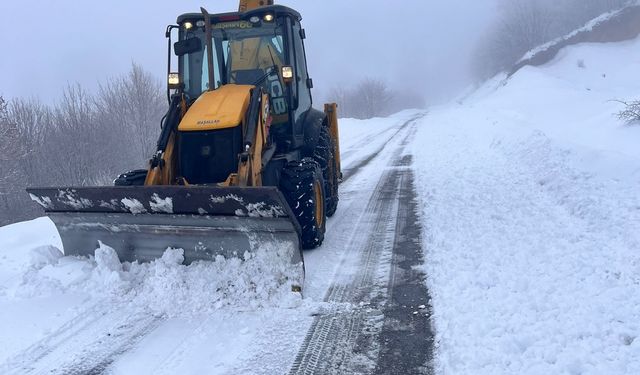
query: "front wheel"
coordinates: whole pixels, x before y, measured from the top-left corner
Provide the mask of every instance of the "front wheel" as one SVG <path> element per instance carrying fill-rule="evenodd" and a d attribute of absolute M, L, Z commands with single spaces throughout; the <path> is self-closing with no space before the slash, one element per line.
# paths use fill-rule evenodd
<path fill-rule="evenodd" d="M 317 162 L 311 158 L 306 158 L 300 161 L 290 162 L 283 169 L 281 178 L 280 187 L 298 222 L 301 228 L 301 243 L 303 249 L 312 249 L 321 245 L 324 239 L 326 227 L 326 209 L 324 182 L 322 172 Z"/>

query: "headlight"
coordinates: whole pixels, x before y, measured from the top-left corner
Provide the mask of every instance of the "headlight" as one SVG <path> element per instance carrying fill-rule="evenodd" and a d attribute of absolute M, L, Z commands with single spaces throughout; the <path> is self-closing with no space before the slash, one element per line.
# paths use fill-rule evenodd
<path fill-rule="evenodd" d="M 168 84 L 170 89 L 179 89 L 180 87 L 180 77 L 178 73 L 170 73 L 168 76 Z"/>
<path fill-rule="evenodd" d="M 291 66 L 282 66 L 281 74 L 282 74 L 283 81 L 286 83 L 292 82 L 293 80 L 294 74 L 293 67 Z"/>

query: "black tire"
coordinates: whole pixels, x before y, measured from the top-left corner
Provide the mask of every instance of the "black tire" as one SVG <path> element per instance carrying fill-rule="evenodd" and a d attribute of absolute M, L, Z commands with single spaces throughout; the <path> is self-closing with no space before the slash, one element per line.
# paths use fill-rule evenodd
<path fill-rule="evenodd" d="M 320 167 L 314 159 L 310 158 L 306 158 L 300 161 L 290 162 L 286 164 L 282 171 L 280 184 L 280 188 L 299 223 L 301 228 L 301 244 L 303 249 L 312 249 L 321 245 L 324 239 L 326 227 L 326 205 L 324 193 L 324 181 Z"/>
<path fill-rule="evenodd" d="M 148 170 L 140 170 L 136 170 L 127 172 L 118 176 L 114 181 L 115 186 L 143 186 L 147 176 Z"/>
<path fill-rule="evenodd" d="M 322 124 L 319 132 L 318 141 L 314 151 L 314 158 L 318 163 L 320 165 L 325 183 L 326 211 L 326 216 L 331 217 L 336 212 L 339 200 L 337 167 L 334 155 L 334 146 L 333 141 L 330 135 L 328 127 Z"/>

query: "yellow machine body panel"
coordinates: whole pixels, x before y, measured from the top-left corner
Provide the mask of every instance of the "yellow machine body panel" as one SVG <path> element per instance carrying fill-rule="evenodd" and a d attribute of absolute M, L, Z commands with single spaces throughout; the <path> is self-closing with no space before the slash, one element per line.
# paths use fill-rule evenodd
<path fill-rule="evenodd" d="M 239 7 L 239 12 L 243 12 L 265 6 L 273 5 L 274 4 L 274 0 L 240 0 Z"/>
<path fill-rule="evenodd" d="M 333 156 L 334 154 L 336 172 L 340 179 L 342 180 L 340 147 L 338 122 L 337 107 L 337 103 L 327 103 L 324 107 L 324 111 L 327 117 L 329 125 L 329 131 L 334 145 Z"/>
<path fill-rule="evenodd" d="M 250 101 L 250 90 L 254 87 L 250 85 L 241 85 L 229 84 L 212 91 L 208 91 L 202 94 L 191 106 L 180 122 L 177 130 L 186 132 L 193 131 L 206 131 L 230 128 L 241 125 Z"/>

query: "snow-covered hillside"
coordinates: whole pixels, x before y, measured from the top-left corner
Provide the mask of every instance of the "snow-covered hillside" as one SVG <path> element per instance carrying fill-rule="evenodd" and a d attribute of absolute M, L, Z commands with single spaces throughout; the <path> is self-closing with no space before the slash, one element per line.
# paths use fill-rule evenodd
<path fill-rule="evenodd" d="M 622 107 L 615 99 L 640 99 L 640 40 L 611 44 L 581 44 L 564 49 L 551 63 L 540 67 L 526 67 L 507 80 L 500 76 L 460 103 L 433 109 L 420 128 L 414 150 L 423 208 L 427 279 L 432 298 L 437 345 L 437 369 L 444 374 L 640 374 L 640 127 L 627 127 L 614 116 Z"/>

